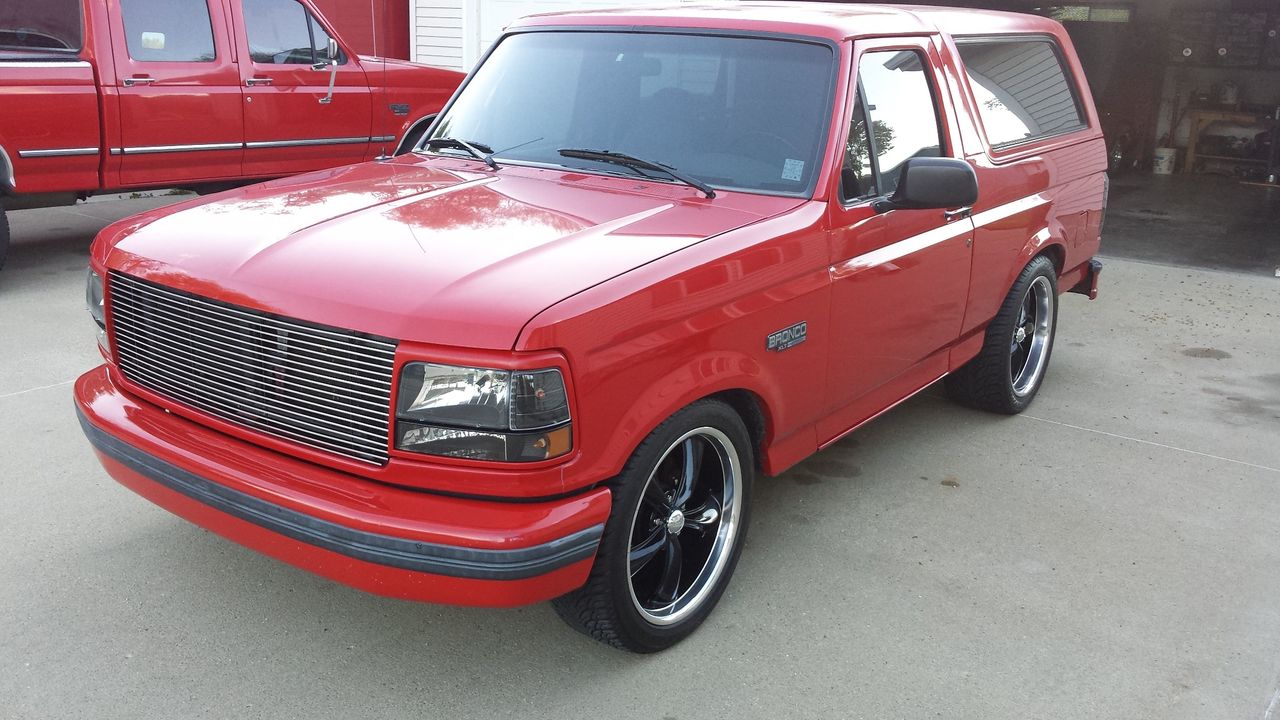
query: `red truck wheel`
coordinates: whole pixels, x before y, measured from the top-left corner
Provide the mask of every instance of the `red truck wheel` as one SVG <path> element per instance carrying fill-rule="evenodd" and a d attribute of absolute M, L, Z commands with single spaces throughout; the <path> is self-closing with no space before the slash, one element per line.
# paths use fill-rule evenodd
<path fill-rule="evenodd" d="M 633 652 L 648 653 L 663 650 L 692 633 L 711 612 L 728 584 L 741 551 L 747 527 L 750 494 L 755 465 L 751 440 L 743 421 L 729 405 L 713 400 L 703 400 L 684 408 L 654 430 L 636 450 L 619 476 L 609 483 L 613 493 L 612 510 L 587 585 L 554 601 L 555 610 L 570 626 L 602 642 Z"/>
<path fill-rule="evenodd" d="M 0 269 L 3 269 L 7 255 L 9 244 L 10 233 L 6 211 L 0 207 Z"/>
<path fill-rule="evenodd" d="M 1058 300 L 1055 266 L 1047 257 L 1042 255 L 1033 259 L 1019 276 L 996 317 L 987 328 L 984 346 L 979 355 L 946 379 L 945 386 L 952 397 L 965 405 L 1001 414 L 1018 414 L 1028 407 L 1039 390 L 1047 369 L 1056 331 Z"/>

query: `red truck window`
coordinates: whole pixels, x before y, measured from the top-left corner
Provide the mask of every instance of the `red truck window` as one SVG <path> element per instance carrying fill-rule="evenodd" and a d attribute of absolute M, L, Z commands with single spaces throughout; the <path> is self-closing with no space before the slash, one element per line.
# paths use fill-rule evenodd
<path fill-rule="evenodd" d="M 251 56 L 254 62 L 268 64 L 313 64 L 325 60 L 330 36 L 302 5 L 295 0 L 244 0 L 245 21 Z"/>
<path fill-rule="evenodd" d="M 81 0 L 4 0 L 0 5 L 0 50 L 80 51 L 83 43 L 81 8 Z"/>
<path fill-rule="evenodd" d="M 121 0 L 122 14 L 129 55 L 134 60 L 144 62 L 212 62 L 216 59 L 209 9 L 206 0 Z"/>
<path fill-rule="evenodd" d="M 888 50 L 862 54 L 859 66 L 859 95 L 846 148 L 845 167 L 842 176 L 843 194 L 846 200 L 878 194 L 892 193 L 896 189 L 902 164 L 914 157 L 941 157 L 943 147 L 936 103 L 931 84 L 926 73 L 927 61 L 916 51 Z M 868 135 L 868 117 L 872 133 Z"/>
<path fill-rule="evenodd" d="M 1068 133 L 1085 127 L 1076 94 L 1062 63 L 1061 55 L 1049 39 L 958 39 L 958 47 L 965 66 L 989 143 L 997 148 Z"/>

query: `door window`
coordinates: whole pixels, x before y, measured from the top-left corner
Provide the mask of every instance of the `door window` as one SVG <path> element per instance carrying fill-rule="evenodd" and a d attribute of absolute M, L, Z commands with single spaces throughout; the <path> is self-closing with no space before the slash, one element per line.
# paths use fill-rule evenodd
<path fill-rule="evenodd" d="M 270 64 L 301 64 L 310 65 L 327 60 L 327 49 L 330 36 L 314 17 L 297 0 L 245 0 L 243 5 L 251 58 L 255 63 Z"/>
<path fill-rule="evenodd" d="M 148 62 L 214 62 L 215 54 L 212 26 L 207 0 L 121 0 L 122 15 L 129 56 L 135 61 Z"/>
<path fill-rule="evenodd" d="M 892 50 L 866 53 L 861 57 L 858 84 L 859 90 L 847 143 L 842 178 L 842 193 L 846 201 L 895 192 L 903 163 L 914 157 L 939 157 L 944 153 L 936 101 L 926 70 L 928 66 L 923 56 L 915 51 Z"/>
<path fill-rule="evenodd" d="M 994 148 L 1079 130 L 1085 126 L 1073 88 L 1064 69 L 1060 56 L 1051 41 L 1047 40 L 966 40 L 958 44 L 988 140 Z"/>

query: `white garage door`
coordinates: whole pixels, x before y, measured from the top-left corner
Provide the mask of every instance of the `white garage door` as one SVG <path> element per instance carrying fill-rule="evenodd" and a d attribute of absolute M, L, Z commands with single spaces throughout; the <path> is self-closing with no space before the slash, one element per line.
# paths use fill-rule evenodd
<path fill-rule="evenodd" d="M 413 59 L 420 62 L 461 70 L 469 70 L 509 23 L 523 16 L 537 13 L 598 8 L 635 6 L 644 3 L 640 0 L 414 0 L 411 4 L 411 21 L 414 39 Z"/>

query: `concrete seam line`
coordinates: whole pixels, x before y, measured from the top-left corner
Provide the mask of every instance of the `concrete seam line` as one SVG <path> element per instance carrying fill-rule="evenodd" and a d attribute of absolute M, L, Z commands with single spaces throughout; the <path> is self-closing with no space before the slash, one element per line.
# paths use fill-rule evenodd
<path fill-rule="evenodd" d="M 1277 682 L 1277 688 L 1263 716 L 1263 720 L 1280 720 L 1280 716 L 1276 714 L 1278 709 L 1280 709 L 1280 679 Z"/>
<path fill-rule="evenodd" d="M 0 399 L 8 398 L 42 390 L 65 386 L 74 382 L 74 379 L 61 382 L 27 389 L 3 394 L 0 394 Z"/>
<path fill-rule="evenodd" d="M 1091 428 L 1084 427 L 1028 415 L 1021 415 L 1018 417 L 1077 430 L 1106 436 L 1198 456 L 1245 466 L 1270 472 L 1280 474 L 1280 469 L 1231 458 L 1224 457 L 1170 445 L 1150 441 Z"/>

